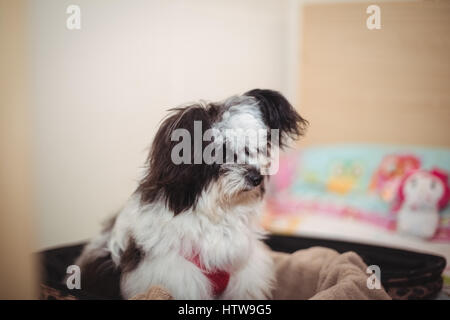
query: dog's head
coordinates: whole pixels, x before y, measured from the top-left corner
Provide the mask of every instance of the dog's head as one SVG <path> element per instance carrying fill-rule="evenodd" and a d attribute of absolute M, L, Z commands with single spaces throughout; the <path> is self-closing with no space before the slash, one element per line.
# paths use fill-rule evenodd
<path fill-rule="evenodd" d="M 265 190 L 265 180 L 268 175 L 275 173 L 278 149 L 284 147 L 289 141 L 302 135 L 308 122 L 300 116 L 286 99 L 277 91 L 256 89 L 239 96 L 234 96 L 218 103 L 198 103 L 173 109 L 171 114 L 164 120 L 155 137 L 148 159 L 148 170 L 137 190 L 140 194 L 141 202 L 146 203 L 161 201 L 176 215 L 189 209 L 195 208 L 200 198 L 206 198 L 215 205 L 228 206 L 246 201 L 254 201 L 261 198 Z"/>

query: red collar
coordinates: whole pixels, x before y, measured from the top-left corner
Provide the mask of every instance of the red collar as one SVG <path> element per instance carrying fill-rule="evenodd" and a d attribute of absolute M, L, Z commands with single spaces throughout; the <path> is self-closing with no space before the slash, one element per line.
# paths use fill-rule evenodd
<path fill-rule="evenodd" d="M 201 264 L 200 259 L 198 253 L 192 257 L 186 259 L 196 265 L 209 280 L 213 289 L 214 296 L 218 296 L 224 292 L 228 284 L 230 276 L 229 272 L 222 270 L 208 270 Z"/>

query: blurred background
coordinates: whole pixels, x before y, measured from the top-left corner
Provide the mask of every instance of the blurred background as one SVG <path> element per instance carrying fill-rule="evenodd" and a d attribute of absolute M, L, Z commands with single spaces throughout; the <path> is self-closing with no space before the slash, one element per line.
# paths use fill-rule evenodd
<path fill-rule="evenodd" d="M 135 188 L 153 136 L 168 108 L 197 99 L 218 100 L 256 88 L 268 88 L 281 91 L 311 124 L 307 136 L 284 158 L 285 168 L 276 179 L 263 220 L 269 230 L 285 233 L 304 234 L 394 245 L 438 253 L 450 258 L 450 211 L 443 210 L 439 237 L 431 241 L 398 236 L 392 226 L 392 192 L 389 199 L 373 200 L 375 196 L 383 196 L 385 190 L 372 184 L 386 157 L 408 155 L 419 159 L 421 169 L 428 170 L 437 166 L 443 172 L 450 170 L 450 4 L 446 1 L 350 1 L 254 0 L 152 0 L 62 0 L 16 1 L 1 0 L 1 118 L 2 174 L 1 251 L 13 258 L 1 260 L 2 297 L 33 297 L 33 263 L 18 263 L 29 259 L 28 253 L 88 239 L 99 231 L 101 221 L 118 210 Z M 367 20 L 373 13 L 366 8 L 377 3 L 381 14 L 380 29 L 368 29 Z M 66 25 L 75 12 L 67 9 L 74 4 L 79 8 L 80 28 L 71 29 Z M 15 281 L 20 267 L 24 286 L 13 285 L 17 290 L 3 290 L 7 281 Z M 343 163 L 357 162 L 355 171 L 343 178 Z M 316 201 L 323 198 L 327 199 L 326 208 L 332 202 L 334 217 Z M 306 200 L 296 196 L 299 190 L 305 193 L 317 190 Z M 304 169 L 310 163 L 323 163 L 323 167 Z M 361 194 L 372 192 L 369 200 L 357 198 Z M 290 208 L 280 207 L 280 202 L 292 204 Z M 328 214 L 311 213 L 318 208 Z M 331 155 L 337 160 L 328 164 Z"/>
<path fill-rule="evenodd" d="M 134 189 L 154 134 L 168 109 L 183 103 L 201 99 L 218 100 L 256 87 L 273 88 L 295 98 L 295 85 L 290 85 L 295 54 L 289 53 L 293 44 L 289 39 L 294 18 L 290 12 L 288 1 L 201 1 L 153 1 L 89 0 L 77 2 L 81 10 L 81 30 L 66 29 L 66 9 L 73 1 L 34 1 L 30 3 L 30 36 L 32 73 L 31 86 L 33 100 L 33 144 L 35 153 L 36 193 L 40 227 L 39 248 L 90 237 L 99 229 L 102 218 L 117 211 Z"/>

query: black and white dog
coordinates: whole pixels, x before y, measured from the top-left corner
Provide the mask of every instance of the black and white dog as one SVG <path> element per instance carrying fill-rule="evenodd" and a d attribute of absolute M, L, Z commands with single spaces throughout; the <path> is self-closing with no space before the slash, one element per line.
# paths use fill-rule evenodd
<path fill-rule="evenodd" d="M 261 240 L 263 233 L 257 223 L 266 184 L 268 168 L 272 165 L 277 148 L 285 146 L 290 140 L 303 134 L 307 123 L 281 94 L 275 91 L 256 89 L 239 96 L 234 96 L 217 103 L 198 103 L 173 109 L 171 114 L 164 120 L 154 139 L 148 159 L 148 168 L 137 189 L 116 217 L 110 220 L 102 232 L 87 245 L 76 263 L 81 267 L 82 289 L 102 297 L 117 298 L 130 298 L 137 294 L 146 292 L 152 285 L 159 285 L 167 289 L 175 299 L 270 299 L 274 280 L 272 261 Z M 259 139 L 257 145 L 243 141 L 242 129 L 268 133 L 269 140 Z M 205 133 L 200 139 L 189 140 L 180 149 L 180 139 L 185 136 L 196 136 L 198 127 Z M 210 155 L 215 161 L 204 158 L 211 149 Z M 229 131 L 238 133 L 231 138 Z"/>

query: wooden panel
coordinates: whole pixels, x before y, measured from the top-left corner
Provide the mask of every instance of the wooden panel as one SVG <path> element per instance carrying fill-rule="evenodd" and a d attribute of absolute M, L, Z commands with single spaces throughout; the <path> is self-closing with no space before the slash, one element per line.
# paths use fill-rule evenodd
<path fill-rule="evenodd" d="M 310 128 L 303 143 L 312 144 L 347 142 L 393 143 L 450 147 L 450 1 L 432 2 L 381 3 L 381 30 L 368 30 L 366 26 L 366 9 L 369 4 L 354 3 L 348 4 L 312 4 L 303 7 L 302 30 L 302 53 L 300 90 L 301 112 L 310 122 Z"/>

